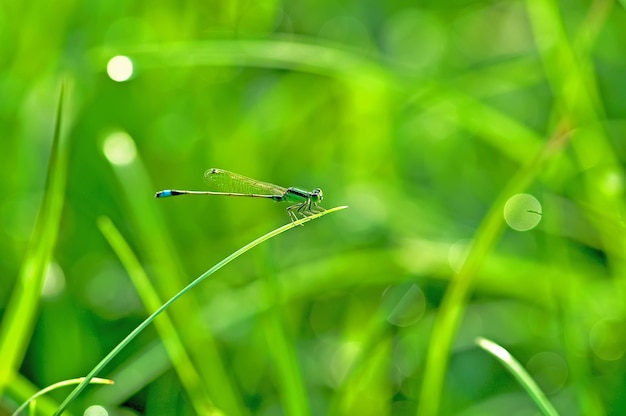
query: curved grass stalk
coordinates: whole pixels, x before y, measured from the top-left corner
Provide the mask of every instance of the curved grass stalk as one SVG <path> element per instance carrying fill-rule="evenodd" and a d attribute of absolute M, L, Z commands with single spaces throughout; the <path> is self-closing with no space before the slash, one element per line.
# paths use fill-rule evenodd
<path fill-rule="evenodd" d="M 525 389 L 544 416 L 558 416 L 558 413 L 536 383 L 519 362 L 504 348 L 490 340 L 480 337 L 476 338 L 476 344 L 499 360 L 510 373 L 514 376 L 521 386 Z"/>
<path fill-rule="evenodd" d="M 200 376 L 194 367 L 192 360 L 181 339 L 169 315 L 165 314 L 161 319 L 155 322 L 155 326 L 175 370 L 184 389 L 187 393 L 191 403 L 196 413 L 209 416 L 222 415 L 203 388 Z M 100 230 L 115 252 L 126 270 L 148 312 L 156 311 L 162 303 L 146 272 L 128 244 L 113 223 L 108 217 L 99 217 L 98 224 Z"/>
<path fill-rule="evenodd" d="M 256 246 L 290 229 L 333 212 L 347 208 L 347 206 L 339 206 L 301 219 L 290 223 L 276 229 L 260 237 L 229 255 L 196 279 L 167 301 L 147 318 L 128 335 L 108 354 L 100 361 L 76 388 L 72 391 L 55 412 L 55 416 L 61 415 L 69 405 L 84 389 L 89 383 L 106 365 L 159 315 L 186 293 L 220 269 L 235 259 Z"/>
<path fill-rule="evenodd" d="M 559 154 L 569 140 L 570 135 L 566 129 L 562 128 L 548 140 L 537 156 L 529 163 L 518 171 L 494 203 L 481 224 L 466 259 L 461 268 L 454 276 L 447 289 L 436 319 L 428 349 L 423 381 L 420 394 L 420 403 L 417 416 L 433 416 L 438 415 L 449 357 L 454 338 L 464 312 L 467 300 L 474 284 L 476 275 L 482 264 L 488 256 L 504 228 L 504 222 L 502 214 L 506 201 L 510 196 L 525 190 L 552 158 Z"/>
<path fill-rule="evenodd" d="M 47 387 L 39 391 L 32 396 L 13 412 L 11 416 L 16 416 L 26 408 L 29 404 L 34 403 L 34 400 L 43 395 L 49 392 L 58 388 L 64 387 L 69 385 L 82 383 L 85 379 L 85 377 L 81 377 L 79 378 L 71 379 L 58 382 Z M 114 384 L 114 381 L 109 379 L 96 378 L 92 378 L 89 382 L 89 384 L 107 384 L 109 385 Z"/>

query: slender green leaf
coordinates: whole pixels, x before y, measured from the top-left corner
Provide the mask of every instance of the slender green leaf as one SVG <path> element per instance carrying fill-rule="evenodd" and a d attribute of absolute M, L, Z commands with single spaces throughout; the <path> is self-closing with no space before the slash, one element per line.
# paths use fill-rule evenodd
<path fill-rule="evenodd" d="M 53 134 L 52 150 L 49 161 L 44 195 L 38 214 L 36 223 L 20 273 L 5 312 L 0 330 L 0 398 L 7 384 L 12 382 L 26 352 L 36 319 L 43 283 L 57 238 L 63 206 L 67 173 L 68 144 L 65 137 L 67 83 L 63 83 L 59 96 L 55 127 Z"/>
<path fill-rule="evenodd" d="M 570 136 L 560 133 L 553 136 L 534 159 L 520 170 L 511 180 L 494 203 L 479 228 L 465 260 L 459 271 L 455 275 L 446 292 L 437 316 L 429 346 L 423 383 L 420 395 L 420 405 L 418 409 L 418 415 L 425 416 L 438 415 L 443 386 L 450 353 L 455 334 L 464 311 L 467 299 L 473 287 L 476 276 L 480 268 L 501 234 L 504 227 L 504 221 L 502 213 L 506 202 L 511 196 L 524 191 L 532 182 L 551 159 L 561 151 Z"/>
<path fill-rule="evenodd" d="M 331 213 L 347 208 L 346 206 L 339 206 L 285 225 L 270 232 L 260 237 L 229 255 L 196 279 L 162 305 L 127 336 L 86 376 L 84 381 L 77 386 L 56 411 L 55 415 L 60 415 L 67 407 L 84 389 L 92 378 L 96 376 L 106 365 L 159 315 L 173 304 L 177 300 L 210 276 L 235 259 L 256 246 L 288 230 L 312 220 Z"/>
<path fill-rule="evenodd" d="M 558 413 L 532 378 L 514 357 L 505 349 L 492 341 L 480 337 L 475 341 L 479 346 L 499 360 L 516 379 L 534 401 L 545 416 L 558 416 Z"/>
<path fill-rule="evenodd" d="M 179 376 L 180 380 L 192 402 L 194 408 L 198 414 L 215 415 L 222 414 L 216 408 L 203 388 L 200 378 L 195 369 L 187 352 L 178 335 L 172 322 L 167 313 L 161 319 L 154 321 L 169 355 L 171 361 Z M 158 309 L 162 304 L 144 269 L 119 231 L 108 217 L 101 217 L 98 221 L 99 228 L 122 262 L 147 309 L 152 312 Z"/>
<path fill-rule="evenodd" d="M 18 408 L 12 415 L 15 416 L 19 415 L 21 411 L 38 398 L 43 395 L 53 390 L 70 385 L 82 383 L 85 379 L 84 377 L 58 382 L 43 389 L 38 392 L 31 397 Z M 108 379 L 97 378 L 93 377 L 89 382 L 89 384 L 113 384 L 114 382 Z"/>

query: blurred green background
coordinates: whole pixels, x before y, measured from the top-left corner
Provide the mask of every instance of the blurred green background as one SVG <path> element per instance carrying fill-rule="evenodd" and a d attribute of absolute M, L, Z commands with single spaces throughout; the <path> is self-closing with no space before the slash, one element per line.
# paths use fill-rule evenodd
<path fill-rule="evenodd" d="M 620 3 L 608 0 L 576 1 L 268 1 L 152 2 L 98 1 L 0 2 L 0 184 L 3 195 L 0 205 L 0 327 L 8 327 L 7 304 L 21 302 L 16 293 L 44 194 L 61 82 L 66 79 L 65 137 L 69 160 L 59 229 L 32 321 L 11 321 L 26 328 L 23 344 L 12 364 L 0 355 L 0 364 L 18 371 L 4 381 L 0 414 L 8 414 L 41 387 L 85 374 L 149 314 L 138 288 L 103 235 L 98 219 L 108 217 L 127 241 L 163 302 L 193 279 L 249 241 L 288 222 L 285 206 L 260 200 L 208 197 L 153 198 L 158 189 L 203 189 L 202 172 L 214 166 L 280 185 L 323 189 L 325 208 L 349 204 L 349 209 L 333 213 L 274 238 L 234 261 L 173 305 L 170 318 L 189 366 L 162 346 L 163 333 L 150 326 L 99 374 L 115 380 L 115 386 L 90 386 L 69 409 L 75 414 L 143 415 L 196 414 L 213 405 L 225 414 L 354 414 L 539 415 L 533 401 L 498 362 L 474 343 L 478 335 L 496 341 L 520 361 L 562 415 L 626 414 L 626 253 L 624 216 L 624 162 L 626 158 L 626 12 Z M 106 67 L 118 55 L 130 57 L 133 75 L 124 82 L 113 81 Z M 70 393 L 68 387 L 48 394 L 37 410 L 46 415 Z M 0 346 L 15 342 L 4 331 Z"/>

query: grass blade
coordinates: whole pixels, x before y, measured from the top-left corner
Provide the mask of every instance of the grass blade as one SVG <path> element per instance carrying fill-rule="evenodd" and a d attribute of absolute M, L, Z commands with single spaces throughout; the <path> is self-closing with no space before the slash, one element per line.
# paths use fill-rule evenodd
<path fill-rule="evenodd" d="M 168 314 L 155 322 L 156 327 L 182 384 L 187 392 L 191 402 L 197 413 L 208 415 L 221 414 L 215 407 L 208 396 L 208 392 L 204 391 L 203 385 L 181 340 Z M 98 221 L 99 228 L 122 262 L 139 294 L 147 310 L 151 312 L 157 310 L 162 303 L 156 291 L 142 266 L 130 247 L 113 223 L 108 217 L 101 217 Z"/>
<path fill-rule="evenodd" d="M 433 416 L 439 414 L 439 409 L 445 376 L 447 370 L 449 355 L 456 331 L 465 308 L 465 304 L 473 285 L 476 274 L 502 232 L 504 225 L 502 213 L 506 202 L 510 196 L 524 191 L 533 180 L 553 157 L 559 153 L 569 138 L 568 134 L 556 133 L 546 144 L 533 161 L 521 169 L 503 191 L 486 216 L 477 232 L 466 259 L 461 268 L 454 276 L 446 292 L 435 323 L 427 355 L 425 372 L 420 395 L 420 405 L 418 409 L 418 416 Z"/>
<path fill-rule="evenodd" d="M 170 299 L 154 312 L 136 328 L 123 340 L 86 376 L 84 381 L 78 385 L 59 407 L 54 415 L 60 415 L 67 407 L 84 389 L 92 378 L 96 376 L 111 360 L 158 316 L 177 300 L 210 276 L 235 259 L 256 246 L 280 234 L 304 223 L 328 214 L 334 212 L 347 208 L 347 206 L 339 206 L 285 225 L 270 232 L 260 237 L 229 255 L 203 274 L 197 278 Z"/>
<path fill-rule="evenodd" d="M 128 215 L 141 250 L 142 260 L 151 270 L 151 281 L 163 299 L 167 299 L 187 285 L 190 279 L 184 271 L 184 262 L 172 245 L 168 230 L 156 206 L 153 195 L 154 189 L 142 160 L 137 152 L 133 138 L 125 132 L 116 132 L 109 135 L 103 143 L 103 152 L 119 182 L 115 197 L 124 199 L 128 206 Z M 205 331 L 201 319 L 201 306 L 195 292 L 192 292 L 168 311 L 176 329 L 196 369 L 211 367 L 212 371 L 197 371 L 205 389 L 209 394 L 216 407 L 228 414 L 245 414 L 243 403 L 220 352 L 219 344 L 210 332 Z"/>
<path fill-rule="evenodd" d="M 62 381 L 49 386 L 39 391 L 32 396 L 17 409 L 11 416 L 17 416 L 22 410 L 36 399 L 41 396 L 55 389 L 83 382 L 85 378 L 82 377 L 74 379 Z M 113 380 L 98 378 L 92 378 L 88 384 L 114 384 Z"/>
<path fill-rule="evenodd" d="M 532 378 L 514 357 L 505 349 L 499 345 L 485 338 L 479 337 L 475 341 L 481 348 L 488 352 L 500 361 L 505 367 L 516 379 L 534 401 L 545 416 L 558 416 L 558 413 Z"/>
<path fill-rule="evenodd" d="M 296 416 L 306 416 L 310 414 L 308 397 L 302 375 L 302 370 L 298 364 L 298 358 L 293 345 L 298 342 L 292 337 L 287 329 L 285 305 L 283 301 L 284 294 L 281 288 L 274 270 L 266 270 L 266 277 L 259 282 L 267 297 L 268 310 L 263 313 L 263 330 L 271 357 L 276 371 L 284 413 Z"/>
<path fill-rule="evenodd" d="M 289 39 L 278 37 L 266 40 L 258 39 L 217 40 L 190 42 L 169 43 L 165 45 L 146 45 L 114 51 L 129 55 L 141 63 L 144 68 L 172 66 L 189 66 L 218 65 L 281 68 L 289 69 L 296 68 L 300 71 L 324 74 L 353 82 L 361 81 L 370 85 L 390 85 L 393 81 L 392 73 L 366 55 L 349 51 L 344 48 L 337 48 L 335 44 L 324 43 L 318 38 L 313 43 L 310 39 L 290 36 Z M 110 59 L 112 51 L 108 49 L 101 49 L 95 58 L 105 62 Z M 102 66 L 101 61 L 98 66 Z"/>
<path fill-rule="evenodd" d="M 8 303 L 0 331 L 0 398 L 8 383 L 12 382 L 23 358 L 33 329 L 45 274 L 57 239 L 64 198 L 67 174 L 68 147 L 64 136 L 65 128 L 64 124 L 67 88 L 66 84 L 62 84 L 59 96 L 53 141 L 44 194 L 31 240 L 13 293 Z"/>
<path fill-rule="evenodd" d="M 35 395 L 40 389 L 40 387 L 35 385 L 22 374 L 17 374 L 11 383 L 6 388 L 6 397 L 15 400 L 10 406 L 15 407 L 20 402 L 24 402 L 30 397 Z M 41 414 L 52 414 L 58 406 L 59 402 L 47 396 L 41 396 L 37 401 L 37 406 Z"/>

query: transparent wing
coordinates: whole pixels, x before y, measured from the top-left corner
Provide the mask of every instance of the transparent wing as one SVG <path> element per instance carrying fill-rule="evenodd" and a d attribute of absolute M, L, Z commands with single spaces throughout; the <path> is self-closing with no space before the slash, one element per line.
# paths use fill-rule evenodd
<path fill-rule="evenodd" d="M 272 195 L 283 196 L 287 191 L 287 189 L 273 184 L 255 180 L 251 178 L 228 171 L 216 168 L 209 168 L 204 175 L 204 180 L 212 191 L 248 194 Z"/>

